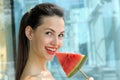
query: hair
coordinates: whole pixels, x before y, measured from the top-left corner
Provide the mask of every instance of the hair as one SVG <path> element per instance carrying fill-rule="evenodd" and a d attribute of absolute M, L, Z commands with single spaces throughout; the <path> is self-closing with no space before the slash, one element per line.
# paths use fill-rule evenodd
<path fill-rule="evenodd" d="M 27 60 L 28 60 L 29 50 L 30 44 L 29 46 L 29 41 L 25 34 L 25 30 L 26 26 L 29 26 L 27 25 L 31 26 L 32 29 L 36 29 L 38 26 L 42 24 L 42 21 L 44 17 L 49 16 L 56 16 L 54 15 L 61 17 L 65 16 L 64 15 L 63 10 L 58 6 L 54 4 L 48 3 L 41 3 L 43 4 L 39 4 L 34 7 L 28 12 L 25 13 L 22 18 L 20 24 L 19 34 L 19 38 L 17 39 L 19 39 L 18 44 L 18 52 L 16 66 L 16 75 L 15 80 L 20 80 L 20 78 L 22 74 L 26 64 Z"/>

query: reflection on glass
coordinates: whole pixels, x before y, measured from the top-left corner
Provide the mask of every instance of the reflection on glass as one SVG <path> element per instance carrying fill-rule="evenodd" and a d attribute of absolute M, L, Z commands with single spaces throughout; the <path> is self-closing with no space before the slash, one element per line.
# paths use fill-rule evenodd
<path fill-rule="evenodd" d="M 0 7 L 0 16 L 3 16 L 1 17 L 0 18 L 0 79 L 2 79 L 4 75 L 3 74 L 5 73 L 6 67 L 6 63 L 5 65 L 6 61 L 6 44 L 5 40 L 6 42 L 5 33 L 4 19 L 4 8 L 3 1 L 1 1 L 0 4 L 1 4 Z"/>
<path fill-rule="evenodd" d="M 11 26 L 12 22 L 11 17 L 11 7 L 10 2 L 9 0 L 5 1 L 7 0 L 1 0 L 0 3 L 0 80 L 9 80 L 7 79 L 12 80 L 14 80 L 14 69 L 13 54 L 14 54 L 13 51 L 13 41 L 12 30 L 13 26 Z"/>

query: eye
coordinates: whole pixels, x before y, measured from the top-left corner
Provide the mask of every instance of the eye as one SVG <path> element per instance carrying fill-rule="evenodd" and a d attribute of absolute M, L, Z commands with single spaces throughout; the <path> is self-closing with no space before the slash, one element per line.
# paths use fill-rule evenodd
<path fill-rule="evenodd" d="M 64 37 L 64 34 L 60 34 L 59 37 L 62 38 Z"/>
<path fill-rule="evenodd" d="M 53 33 L 49 31 L 45 33 L 46 35 L 51 36 L 52 34 Z"/>

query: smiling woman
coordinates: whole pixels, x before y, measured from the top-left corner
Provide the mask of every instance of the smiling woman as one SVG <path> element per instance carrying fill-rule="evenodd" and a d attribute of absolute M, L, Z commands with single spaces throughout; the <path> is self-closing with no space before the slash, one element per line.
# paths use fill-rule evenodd
<path fill-rule="evenodd" d="M 35 80 L 38 78 L 39 80 L 41 79 L 50 80 L 54 80 L 54 79 L 51 74 L 46 67 L 46 65 L 48 60 L 52 60 L 55 54 L 55 53 L 62 45 L 64 33 L 64 21 L 63 17 L 64 15 L 62 9 L 57 6 L 53 4 L 47 3 L 42 3 L 44 4 L 39 4 L 35 6 L 35 7 L 30 10 L 30 12 L 26 12 L 21 21 L 19 33 L 19 37 L 18 52 L 18 56 L 16 68 L 16 80 Z"/>
<path fill-rule="evenodd" d="M 54 80 L 54 79 L 50 71 L 48 70 L 46 65 L 49 60 L 52 60 L 55 55 L 56 52 L 62 45 L 64 33 L 64 20 L 63 16 L 64 16 L 63 10 L 59 7 L 53 4 L 49 3 L 43 3 L 37 5 L 28 12 L 25 13 L 25 14 L 22 18 L 20 25 L 19 35 L 18 50 L 18 56 L 16 68 L 16 80 Z M 88 80 L 93 80 L 91 79 L 90 79 Z"/>

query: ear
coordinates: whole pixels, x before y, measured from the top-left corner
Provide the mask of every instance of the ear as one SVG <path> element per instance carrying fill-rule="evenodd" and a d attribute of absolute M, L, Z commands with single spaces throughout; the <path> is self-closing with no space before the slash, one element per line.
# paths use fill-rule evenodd
<path fill-rule="evenodd" d="M 33 34 L 33 30 L 31 26 L 27 26 L 25 29 L 25 33 L 26 37 L 30 40 L 32 40 Z"/>

